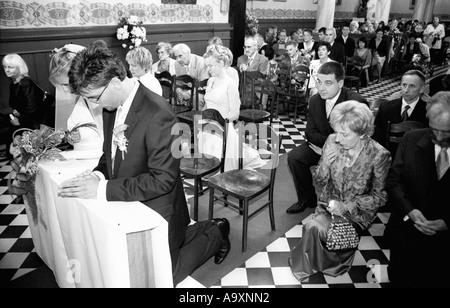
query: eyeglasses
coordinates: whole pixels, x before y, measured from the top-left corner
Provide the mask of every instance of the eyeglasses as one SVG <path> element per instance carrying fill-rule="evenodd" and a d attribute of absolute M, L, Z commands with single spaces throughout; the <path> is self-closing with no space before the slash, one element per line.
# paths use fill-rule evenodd
<path fill-rule="evenodd" d="M 90 98 L 85 97 L 86 100 L 92 103 L 97 103 L 105 91 L 108 86 L 109 86 L 110 82 L 105 86 L 105 87 L 98 97 L 96 98 L 88 97 Z"/>
<path fill-rule="evenodd" d="M 244 51 L 245 49 L 249 49 L 254 47 L 256 46 L 245 46 L 243 47 Z"/>

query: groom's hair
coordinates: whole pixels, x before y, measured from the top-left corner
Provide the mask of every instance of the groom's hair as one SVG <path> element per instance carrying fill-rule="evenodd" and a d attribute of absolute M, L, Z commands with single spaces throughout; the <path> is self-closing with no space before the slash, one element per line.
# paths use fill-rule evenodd
<path fill-rule="evenodd" d="M 126 68 L 121 59 L 120 59 L 108 48 L 96 46 L 90 46 L 78 53 L 73 60 L 68 74 L 69 78 L 69 82 L 72 89 L 73 93 L 81 95 L 82 90 L 88 87 L 95 88 L 105 87 L 114 77 L 124 80 L 127 74 L 126 72 Z"/>

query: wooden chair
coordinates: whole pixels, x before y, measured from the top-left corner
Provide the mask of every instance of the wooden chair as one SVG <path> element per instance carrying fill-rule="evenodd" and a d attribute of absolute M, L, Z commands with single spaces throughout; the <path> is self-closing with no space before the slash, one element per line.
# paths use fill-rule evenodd
<path fill-rule="evenodd" d="M 194 115 L 196 111 L 200 111 L 202 109 L 200 105 L 200 96 L 204 97 L 204 96 L 206 92 L 206 87 L 209 79 L 204 79 L 206 80 L 198 81 L 200 80 L 195 80 L 195 86 L 194 90 L 195 96 L 194 102 L 193 104 L 195 105 L 193 109 L 186 111 L 177 113 L 177 117 L 183 122 L 187 123 L 191 125 L 193 123 L 194 119 Z"/>
<path fill-rule="evenodd" d="M 290 104 L 294 106 L 294 124 L 296 124 L 298 111 L 300 110 L 304 111 L 306 117 L 308 102 L 308 96 L 309 90 L 308 88 L 310 76 L 310 71 L 308 66 L 304 65 L 299 65 L 292 69 L 286 68 L 281 68 L 277 71 L 278 79 L 278 84 L 276 92 L 276 115 L 278 118 L 278 110 L 280 103 L 283 104 L 285 112 L 286 112 Z"/>
<path fill-rule="evenodd" d="M 155 78 L 160 82 L 163 92 L 162 96 L 166 99 L 169 104 L 173 104 L 173 95 L 174 77 L 167 71 L 163 71 L 163 72 L 155 74 Z"/>
<path fill-rule="evenodd" d="M 247 241 L 248 221 L 257 214 L 267 207 L 269 208 L 269 213 L 272 232 L 275 230 L 273 199 L 276 172 L 279 161 L 279 152 L 283 135 L 277 133 L 269 126 L 261 123 L 248 125 L 256 129 L 250 129 L 246 132 L 249 136 L 244 136 L 244 131 L 243 122 L 239 122 L 239 169 L 227 171 L 214 176 L 209 179 L 208 184 L 210 188 L 209 207 L 209 219 L 213 219 L 214 205 L 216 200 L 222 201 L 227 206 L 238 211 L 243 217 L 242 252 L 245 252 L 247 248 Z M 243 169 L 243 151 L 245 138 L 249 144 L 259 144 L 260 148 L 266 147 L 271 152 L 270 157 L 271 159 L 263 169 L 270 170 L 269 176 L 260 171 Z M 266 192 L 268 192 L 268 201 L 249 214 L 250 201 Z M 229 200 L 228 195 L 239 200 L 238 204 Z"/>
<path fill-rule="evenodd" d="M 369 76 L 369 71 L 370 65 L 365 65 L 365 66 L 354 63 L 352 60 L 347 58 L 346 61 L 344 83 L 346 87 L 351 88 L 355 87 L 358 93 L 359 93 L 359 89 L 361 86 L 361 81 L 363 77 L 365 77 L 367 81 L 367 85 L 368 87 L 370 81 Z M 353 69 L 357 70 L 358 74 L 358 76 L 350 75 L 349 72 Z"/>
<path fill-rule="evenodd" d="M 176 114 L 183 113 L 192 110 L 194 107 L 195 90 L 196 84 L 196 79 L 189 75 L 183 75 L 179 76 L 174 76 L 174 86 L 173 90 L 174 100 L 174 110 Z M 187 103 L 187 105 L 180 105 L 179 99 L 178 97 L 181 92 L 185 93 L 187 92 L 189 96 Z"/>
<path fill-rule="evenodd" d="M 260 95 L 258 98 L 258 94 L 260 94 L 260 88 L 261 82 L 266 77 L 261 73 L 257 71 L 243 71 L 240 76 L 240 89 L 241 103 L 240 120 L 247 122 L 262 122 L 270 118 L 270 113 L 262 109 L 262 101 Z"/>
<path fill-rule="evenodd" d="M 240 117 L 239 119 L 245 122 L 254 122 L 259 123 L 265 120 L 269 119 L 270 125 L 271 125 L 273 120 L 274 108 L 276 97 L 276 87 L 274 83 L 268 79 L 264 78 L 260 78 L 256 80 L 252 86 L 254 90 L 256 97 L 257 104 L 262 104 L 263 100 L 267 99 L 267 104 L 270 104 L 270 113 L 264 110 L 256 109 L 244 109 L 240 111 Z"/>
<path fill-rule="evenodd" d="M 406 121 L 395 124 L 388 121 L 387 125 L 386 136 L 386 147 L 391 153 L 392 151 L 392 144 L 398 144 L 405 133 L 411 130 L 416 129 L 424 128 L 427 126 L 421 122 L 415 121 Z"/>
<path fill-rule="evenodd" d="M 226 144 L 227 128 L 229 121 L 225 118 L 225 125 L 223 128 L 217 123 L 212 121 L 203 126 L 198 120 L 199 118 L 195 117 L 193 123 L 193 130 L 194 134 L 193 138 L 194 142 L 194 155 L 190 157 L 182 157 L 180 163 L 180 171 L 184 181 L 183 182 L 188 186 L 193 188 L 194 192 L 194 197 L 193 219 L 198 222 L 198 197 L 208 190 L 209 186 L 203 187 L 203 183 L 204 177 L 215 173 L 219 171 L 224 172 L 224 165 L 226 149 Z M 203 154 L 198 147 L 198 139 L 197 134 L 201 131 L 205 131 L 214 132 L 222 135 L 222 155 L 221 159 L 211 156 Z M 194 184 L 189 183 L 186 179 L 194 179 Z M 200 112 L 196 112 L 197 115 L 200 115 Z"/>

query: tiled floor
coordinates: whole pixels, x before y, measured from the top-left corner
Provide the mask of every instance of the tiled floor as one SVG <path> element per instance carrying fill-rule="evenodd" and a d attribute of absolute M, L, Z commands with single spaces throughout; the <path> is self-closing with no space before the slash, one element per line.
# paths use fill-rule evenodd
<path fill-rule="evenodd" d="M 301 239 L 302 227 L 301 222 L 279 238 L 218 281 L 212 288 L 241 287 L 295 287 L 310 288 L 325 287 L 329 288 L 338 287 L 383 287 L 388 285 L 387 268 L 389 257 L 389 251 L 386 247 L 383 236 L 384 229 L 389 217 L 389 213 L 380 212 L 377 219 L 373 225 L 362 238 L 351 270 L 344 275 L 334 278 L 316 274 L 307 281 L 301 284 L 293 277 L 287 262 L 290 249 Z M 5 286 L 11 281 L 44 265 L 39 256 L 35 253 L 22 198 L 8 194 L 7 179 L 12 169 L 4 158 L 0 157 L 0 286 Z M 305 122 L 301 121 L 294 125 L 291 118 L 287 116 L 282 116 L 272 124 L 284 135 L 282 153 L 287 153 L 301 142 L 304 137 Z M 400 89 L 400 78 L 392 78 L 365 88 L 360 89 L 360 93 L 370 101 L 376 98 L 385 98 Z M 446 67 L 435 71 L 435 75 L 446 71 Z M 199 286 L 195 281 L 191 281 L 187 286 Z"/>

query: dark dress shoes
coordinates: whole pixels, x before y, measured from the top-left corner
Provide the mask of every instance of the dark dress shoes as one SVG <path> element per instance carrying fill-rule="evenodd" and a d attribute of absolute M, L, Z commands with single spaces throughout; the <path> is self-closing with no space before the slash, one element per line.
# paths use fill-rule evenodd
<path fill-rule="evenodd" d="M 214 219 L 212 220 L 218 227 L 221 232 L 222 236 L 222 240 L 219 248 L 218 251 L 215 256 L 214 262 L 217 264 L 221 264 L 223 261 L 227 256 L 230 251 L 231 247 L 231 244 L 229 239 L 230 227 L 229 221 L 225 218 L 221 218 L 223 219 Z"/>
<path fill-rule="evenodd" d="M 303 202 L 298 202 L 294 204 L 286 210 L 287 213 L 292 214 L 299 213 L 303 212 L 306 208 L 310 207 L 311 208 L 315 207 L 316 205 L 307 201 L 301 201 Z"/>

